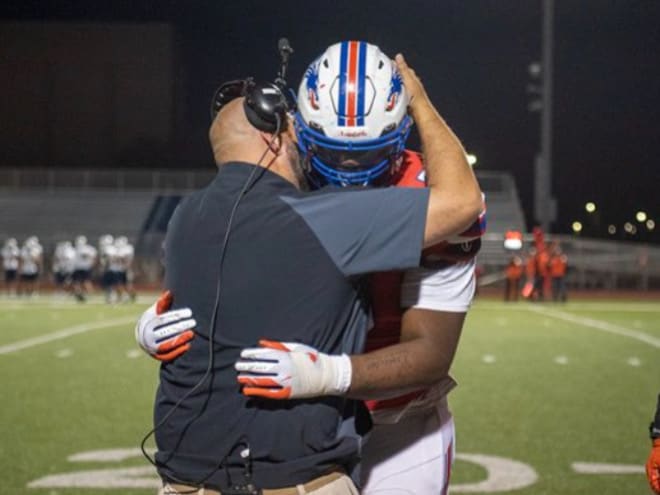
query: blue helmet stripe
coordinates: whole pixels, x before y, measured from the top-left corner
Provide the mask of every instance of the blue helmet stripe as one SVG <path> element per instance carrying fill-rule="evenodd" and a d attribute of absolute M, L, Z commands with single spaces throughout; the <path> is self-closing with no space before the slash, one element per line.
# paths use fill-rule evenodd
<path fill-rule="evenodd" d="M 348 42 L 345 41 L 341 43 L 340 54 L 340 68 L 338 93 L 339 93 L 337 113 L 338 113 L 338 126 L 346 126 L 346 117 L 345 119 L 346 111 L 345 107 L 346 105 L 346 83 L 348 71 Z"/>
<path fill-rule="evenodd" d="M 358 88 L 357 111 L 357 126 L 364 126 L 365 96 L 366 64 L 367 42 L 360 42 L 359 45 L 358 74 Z"/>

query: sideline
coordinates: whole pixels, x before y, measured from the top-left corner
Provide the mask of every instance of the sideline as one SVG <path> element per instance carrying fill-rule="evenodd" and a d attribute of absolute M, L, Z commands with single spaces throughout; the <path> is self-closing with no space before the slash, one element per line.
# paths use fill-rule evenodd
<path fill-rule="evenodd" d="M 14 352 L 46 343 L 62 339 L 79 334 L 94 330 L 106 328 L 130 323 L 134 323 L 138 320 L 136 316 L 125 316 L 127 317 L 117 318 L 110 320 L 78 325 L 66 328 L 44 335 L 20 341 L 0 347 L 0 355 L 5 354 L 9 354 Z"/>
<path fill-rule="evenodd" d="M 660 348 L 660 339 L 640 331 L 613 324 L 608 322 L 571 314 L 563 311 L 546 308 L 542 308 L 537 306 L 528 306 L 527 311 L 536 313 L 592 328 L 605 332 L 637 340 L 656 348 Z"/>

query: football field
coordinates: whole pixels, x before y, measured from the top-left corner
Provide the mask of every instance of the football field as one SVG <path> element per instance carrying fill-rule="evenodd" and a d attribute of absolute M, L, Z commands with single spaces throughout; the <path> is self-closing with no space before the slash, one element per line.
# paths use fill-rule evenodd
<path fill-rule="evenodd" d="M 449 395 L 457 430 L 457 457 L 452 476 L 451 493 L 487 493 L 533 495 L 641 495 L 649 493 L 642 468 L 650 447 L 647 430 L 660 388 L 660 303 L 607 300 L 570 302 L 564 305 L 497 302 L 493 300 L 477 300 L 469 314 L 452 371 L 460 386 Z M 0 493 L 47 495 L 155 494 L 158 483 L 154 470 L 140 454 L 139 444 L 151 426 L 152 403 L 157 382 L 158 363 L 143 355 L 134 344 L 133 324 L 150 300 L 148 296 L 137 303 L 111 306 L 93 301 L 84 305 L 44 296 L 35 300 L 0 299 L 0 372 L 3 404 L 0 410 L 0 464 L 4 477 Z"/>

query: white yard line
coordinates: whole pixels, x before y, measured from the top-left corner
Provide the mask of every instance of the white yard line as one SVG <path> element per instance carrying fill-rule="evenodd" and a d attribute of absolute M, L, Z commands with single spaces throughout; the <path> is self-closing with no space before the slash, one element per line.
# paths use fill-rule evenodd
<path fill-rule="evenodd" d="M 20 341 L 0 347 L 0 355 L 12 353 L 21 350 L 46 343 L 62 339 L 79 334 L 94 330 L 106 328 L 136 322 L 137 316 L 127 316 L 121 318 L 91 323 L 87 323 L 66 328 L 47 334 L 32 338 Z"/>
<path fill-rule="evenodd" d="M 537 313 L 554 318 L 585 326 L 613 334 L 629 338 L 648 344 L 656 348 L 660 348 L 660 339 L 640 331 L 613 324 L 605 321 L 575 315 L 559 310 L 541 307 L 535 305 L 526 306 L 528 311 Z"/>
<path fill-rule="evenodd" d="M 613 301 L 607 304 L 590 302 L 569 302 L 560 306 L 554 303 L 536 303 L 523 300 L 508 303 L 482 300 L 476 300 L 472 306 L 474 309 L 489 310 L 504 310 L 509 311 L 514 310 L 524 310 L 541 305 L 545 305 L 548 307 L 560 307 L 569 311 L 627 312 L 652 313 L 660 313 L 660 303 L 637 303 L 617 302 Z"/>

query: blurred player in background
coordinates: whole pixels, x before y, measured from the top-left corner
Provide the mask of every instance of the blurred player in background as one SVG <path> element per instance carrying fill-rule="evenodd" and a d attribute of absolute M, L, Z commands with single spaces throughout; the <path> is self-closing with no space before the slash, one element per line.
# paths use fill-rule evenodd
<path fill-rule="evenodd" d="M 521 293 L 524 298 L 531 300 L 535 300 L 537 296 L 536 280 L 537 278 L 537 251 L 535 247 L 531 247 L 529 250 L 525 259 L 525 283 Z"/>
<path fill-rule="evenodd" d="M 53 255 L 52 264 L 52 268 L 56 290 L 61 294 L 70 292 L 75 263 L 76 251 L 70 241 L 62 241 L 57 243 Z"/>
<path fill-rule="evenodd" d="M 88 243 L 87 238 L 83 235 L 79 235 L 75 241 L 75 251 L 73 279 L 73 289 L 75 298 L 82 302 L 86 300 L 89 294 L 92 290 L 92 272 L 97 260 L 97 252 L 96 248 Z"/>
<path fill-rule="evenodd" d="M 520 281 L 524 271 L 522 258 L 517 255 L 512 255 L 505 269 L 505 288 L 504 301 L 517 301 L 520 288 Z"/>
<path fill-rule="evenodd" d="M 565 277 L 567 272 L 568 260 L 567 256 L 562 251 L 558 243 L 554 243 L 551 248 L 550 252 L 551 252 L 548 263 L 549 271 L 552 281 L 552 297 L 554 302 L 566 302 L 567 298 Z"/>
<path fill-rule="evenodd" d="M 99 272 L 99 284 L 104 294 L 106 302 L 108 303 L 112 302 L 113 286 L 112 274 L 109 267 L 110 263 L 110 259 L 115 250 L 114 243 L 114 237 L 108 233 L 100 237 L 98 242 L 99 264 L 98 262 Z"/>
<path fill-rule="evenodd" d="M 14 238 L 10 238 L 6 240 L 2 250 L 2 254 L 4 275 L 5 287 L 8 295 L 15 296 L 17 287 L 17 277 L 20 260 L 20 251 L 17 240 Z"/>
<path fill-rule="evenodd" d="M 134 301 L 136 296 L 132 281 L 133 279 L 132 265 L 134 257 L 134 247 L 128 241 L 127 236 L 118 236 L 115 241 L 114 245 L 115 251 L 114 255 L 116 263 L 113 265 L 115 269 L 115 288 L 117 292 L 118 301 Z"/>
<path fill-rule="evenodd" d="M 363 492 L 446 494 L 454 449 L 454 427 L 445 396 L 456 384 L 448 373 L 458 342 L 465 316 L 475 290 L 474 267 L 484 225 L 480 217 L 470 229 L 458 237 L 425 250 L 422 256 L 422 268 L 403 272 L 380 273 L 372 276 L 370 286 L 375 321 L 367 341 L 368 354 L 351 357 L 353 376 L 348 394 L 350 398 L 375 399 L 368 403 L 375 425 L 363 449 Z M 376 46 L 351 40 L 333 45 L 308 68 L 299 90 L 296 124 L 299 144 L 306 160 L 312 186 L 380 186 L 425 187 L 425 176 L 421 155 L 403 149 L 412 123 L 407 113 L 408 98 L 402 88 L 402 79 L 390 60 Z M 302 379 L 303 370 L 295 367 L 296 360 L 314 350 L 303 345 L 262 342 L 263 348 L 244 350 L 237 366 L 244 394 L 272 398 L 297 398 L 290 382 Z M 186 328 L 181 328 L 162 343 L 179 339 Z M 427 98 L 422 86 L 416 81 L 418 98 Z M 266 378 L 256 371 L 265 365 L 270 369 Z M 186 340 L 182 338 L 179 343 L 185 351 Z M 168 357 L 177 356 L 176 349 Z"/>
<path fill-rule="evenodd" d="M 37 236 L 30 236 L 24 243 L 20 252 L 20 265 L 19 269 L 20 277 L 19 293 L 29 296 L 34 295 L 38 289 L 38 280 L 43 268 L 43 249 Z"/>
<path fill-rule="evenodd" d="M 660 495 L 660 396 L 659 394 L 654 418 L 649 427 L 650 438 L 652 442 L 652 446 L 646 465 L 646 473 L 651 488 L 655 493 Z"/>

